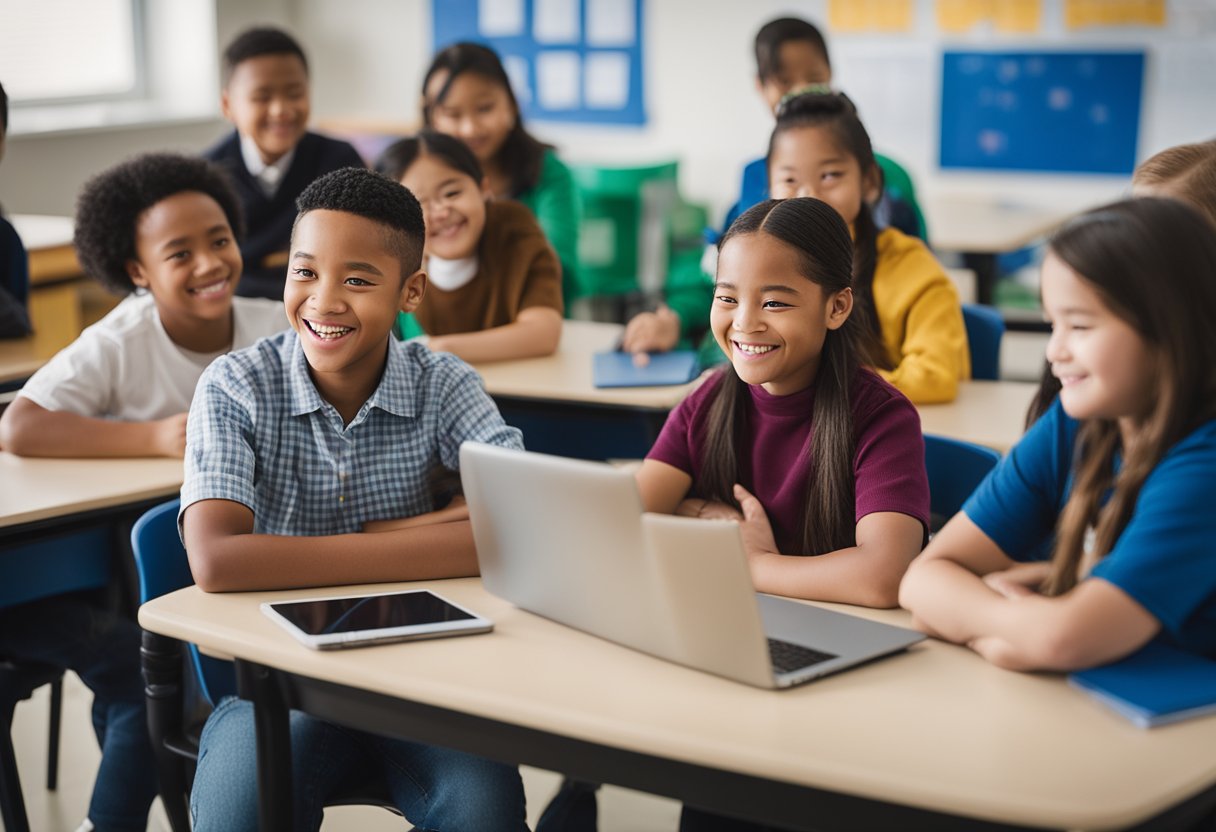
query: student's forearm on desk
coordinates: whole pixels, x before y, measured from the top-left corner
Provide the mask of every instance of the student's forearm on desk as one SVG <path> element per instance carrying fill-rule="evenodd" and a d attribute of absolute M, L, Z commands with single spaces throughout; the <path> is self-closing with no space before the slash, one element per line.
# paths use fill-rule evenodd
<path fill-rule="evenodd" d="M 450 352 L 470 363 L 477 363 L 547 356 L 556 352 L 561 337 L 562 317 L 555 309 L 532 307 L 522 311 L 514 323 L 477 332 L 430 337 L 428 344 L 432 350 Z"/>
<path fill-rule="evenodd" d="M 1009 669 L 1069 671 L 1112 661 L 1143 645 L 1161 629 L 1158 620 L 1118 588 L 1098 578 L 1084 581 L 1064 596 L 1049 597 L 1030 592 L 1012 597 L 1002 595 L 960 564 L 944 560 L 933 560 L 913 567 L 901 588 L 901 601 L 912 610 L 915 616 L 942 638 L 970 646 L 993 663 Z"/>
<path fill-rule="evenodd" d="M 48 410 L 27 399 L 20 397 L 13 402 L 0 419 L 0 447 L 17 455 L 36 457 L 69 457 L 73 458 L 173 456 L 180 457 L 184 454 L 186 413 L 145 423 L 91 418 L 67 412 Z"/>
<path fill-rule="evenodd" d="M 346 534 L 311 537 L 253 534 L 253 513 L 244 506 L 224 500 L 205 500 L 188 507 L 183 523 L 184 537 L 191 570 L 199 587 L 208 592 L 278 589 L 473 576 L 479 572 L 470 522 L 464 520 L 373 534 Z"/>

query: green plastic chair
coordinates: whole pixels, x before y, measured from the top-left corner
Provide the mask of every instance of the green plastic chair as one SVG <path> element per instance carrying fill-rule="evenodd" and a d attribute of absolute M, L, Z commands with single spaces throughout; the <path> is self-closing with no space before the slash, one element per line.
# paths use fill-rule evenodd
<path fill-rule="evenodd" d="M 617 296 L 644 291 L 658 291 L 666 274 L 671 244 L 672 215 L 679 204 L 677 181 L 678 161 L 669 161 L 651 165 L 632 167 L 611 167 L 595 165 L 571 165 L 570 169 L 581 196 L 584 208 L 579 243 L 580 280 L 584 295 Z"/>
<path fill-rule="evenodd" d="M 922 240 L 928 240 L 927 225 L 922 211 L 917 200 L 914 186 L 910 175 L 904 167 L 890 158 L 879 154 L 875 154 L 875 159 L 883 173 L 885 190 L 909 205 L 915 216 Z"/>

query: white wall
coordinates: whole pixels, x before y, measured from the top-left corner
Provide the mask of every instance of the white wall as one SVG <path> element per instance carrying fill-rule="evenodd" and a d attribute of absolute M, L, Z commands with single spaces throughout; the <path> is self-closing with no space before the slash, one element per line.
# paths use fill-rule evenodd
<path fill-rule="evenodd" d="M 932 0 L 918 0 L 914 33 L 900 36 L 829 34 L 837 83 L 856 100 L 877 147 L 906 164 L 927 192 L 998 191 L 1005 198 L 1082 204 L 1119 193 L 1127 184 L 1121 178 L 941 173 L 936 166 L 939 53 L 945 47 L 993 48 L 1142 47 L 1150 50 L 1139 158 L 1176 143 L 1216 136 L 1216 3 L 1211 0 L 1167 0 L 1170 21 L 1165 29 L 1110 29 L 1071 34 L 1061 30 L 1062 0 L 1043 0 L 1044 34 L 1028 40 L 981 31 L 963 38 L 945 38 L 937 31 Z M 564 155 L 579 160 L 638 161 L 680 157 L 685 196 L 710 203 L 716 216 L 734 199 L 741 165 L 764 152 L 772 119 L 755 93 L 751 44 L 755 30 L 766 20 L 786 13 L 826 22 L 828 0 L 645 0 L 645 19 L 648 125 L 643 128 L 584 128 L 547 124 L 531 125 L 536 134 L 559 145 Z M 270 22 L 293 29 L 303 40 L 312 63 L 314 119 L 407 122 L 417 119 L 417 93 L 430 53 L 430 0 L 217 0 L 215 35 L 218 47 L 245 26 Z M 191 124 L 47 137 L 10 137 L 7 155 L 0 167 L 0 200 L 9 212 L 70 213 L 75 193 L 86 176 L 135 152 L 156 149 L 198 150 L 225 130 L 217 118 Z"/>
<path fill-rule="evenodd" d="M 1070 33 L 1063 31 L 1063 0 L 1043 0 L 1043 34 L 1032 39 L 981 31 L 959 38 L 941 36 L 931 0 L 918 0 L 913 33 L 899 36 L 828 34 L 837 85 L 854 97 L 877 147 L 909 166 L 921 188 L 931 193 L 999 190 L 1007 198 L 1085 203 L 1115 195 L 1126 188 L 1125 178 L 1102 176 L 972 175 L 940 172 L 936 165 L 940 51 L 950 47 L 1005 49 L 1144 47 L 1149 53 L 1139 157 L 1143 159 L 1166 146 L 1216 135 L 1216 3 L 1211 0 L 1168 0 L 1168 25 L 1163 29 L 1117 28 Z M 641 161 L 675 156 L 682 160 L 682 189 L 687 197 L 709 202 L 718 215 L 735 197 L 741 165 L 764 152 L 772 119 L 754 91 L 753 33 L 768 19 L 792 13 L 824 24 L 828 18 L 828 0 L 645 0 L 645 21 L 648 124 L 645 128 L 575 127 L 552 124 L 532 124 L 535 133 L 559 145 L 564 155 L 575 159 Z M 323 119 L 403 120 L 416 119 L 418 92 L 430 49 L 430 0 L 294 0 L 295 18 L 316 66 L 314 111 Z"/>

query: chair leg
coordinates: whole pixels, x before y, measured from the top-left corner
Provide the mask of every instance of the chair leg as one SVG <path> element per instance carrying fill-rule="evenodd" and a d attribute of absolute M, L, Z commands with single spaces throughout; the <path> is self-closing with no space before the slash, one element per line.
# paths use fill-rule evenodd
<path fill-rule="evenodd" d="M 51 683 L 47 769 L 46 783 L 48 791 L 55 791 L 57 787 L 57 774 L 59 757 L 62 704 L 63 693 L 62 692 L 63 678 L 61 676 Z"/>
<path fill-rule="evenodd" d="M 3 820 L 6 832 L 30 832 L 10 733 L 16 702 L 6 701 L 0 705 L 0 723 L 2 727 L 0 734 L 0 816 Z"/>

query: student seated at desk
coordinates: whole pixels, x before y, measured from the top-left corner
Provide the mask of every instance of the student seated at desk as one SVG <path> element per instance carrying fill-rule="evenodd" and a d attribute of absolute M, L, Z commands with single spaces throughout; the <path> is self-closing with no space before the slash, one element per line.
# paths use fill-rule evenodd
<path fill-rule="evenodd" d="M 782 17 L 767 22 L 758 31 L 754 38 L 755 86 L 766 107 L 776 116 L 783 100 L 802 91 L 828 91 L 832 80 L 832 69 L 828 45 L 822 31 L 809 21 L 793 17 Z M 707 272 L 699 266 L 681 264 L 669 274 L 664 287 L 665 302 L 655 311 L 642 313 L 630 319 L 623 343 L 624 348 L 640 356 L 649 351 L 667 351 L 700 337 L 708 327 L 707 311 L 712 297 L 712 258 L 716 252 L 711 248 L 707 253 Z M 748 162 L 743 171 L 739 196 L 727 213 L 721 232 L 707 230 L 706 235 L 714 244 L 744 210 L 771 197 L 767 156 Z M 909 235 L 924 238 L 925 233 L 907 194 L 885 187 L 875 208 L 875 219 L 880 227 L 893 227 Z M 713 349 L 712 338 L 706 338 L 701 345 L 703 360 L 715 363 L 723 358 Z M 878 163 L 902 171 L 894 161 L 876 154 Z"/>
<path fill-rule="evenodd" d="M 0 215 L 0 338 L 18 338 L 29 334 L 31 329 L 27 306 L 29 289 L 28 258 L 26 251 L 16 230 L 8 220 Z M 8 100 L 4 88 L 0 84 L 0 161 L 3 157 L 8 120 Z"/>
<path fill-rule="evenodd" d="M 1058 399 L 984 482 L 911 567 L 900 589 L 900 600 L 927 633 L 968 646 L 1000 667 L 1022 670 L 1075 670 L 1115 661 L 1158 637 L 1197 654 L 1216 657 L 1216 513 L 1216 338 L 1216 237 L 1206 219 L 1187 205 L 1168 199 L 1139 198 L 1093 210 L 1068 223 L 1052 240 L 1042 270 L 1043 305 L 1053 327 L 1046 355 L 1063 386 Z M 1050 561 L 1030 561 L 1045 542 L 1055 540 Z"/>
<path fill-rule="evenodd" d="M 1161 151 L 1139 165 L 1134 172 L 1132 180 L 1132 192 L 1134 196 L 1156 196 L 1177 199 L 1197 209 L 1216 227 L 1216 139 L 1204 142 L 1177 146 Z M 1047 361 L 1042 372 L 1039 389 L 1027 412 L 1026 421 L 1027 428 L 1048 410 L 1060 392 L 1061 386 Z"/>
<path fill-rule="evenodd" d="M 435 505 L 430 476 L 437 470 L 458 471 L 458 448 L 466 439 L 522 449 L 520 431 L 506 426 L 475 372 L 459 359 L 390 337 L 398 309 L 411 312 L 423 297 L 426 280 L 420 267 L 424 238 L 423 210 L 401 185 L 369 171 L 348 168 L 320 178 L 301 194 L 284 303 L 292 330 L 219 360 L 204 374 L 190 416 L 180 524 L 197 585 L 211 592 L 410 580 L 475 575 L 478 567 L 466 509 Z M 324 804 L 333 793 L 383 779 L 395 804 L 413 824 L 434 830 L 526 830 L 523 787 L 516 768 L 449 750 L 352 731 L 297 713 L 291 714 L 296 829 L 319 828 Z M 252 703 L 231 698 L 221 703 L 205 724 L 191 799 L 195 831 L 256 829 L 257 773 Z"/>
<path fill-rule="evenodd" d="M 148 154 L 121 164 L 87 182 L 78 200 L 74 241 L 81 266 L 110 290 L 128 296 L 38 371 L 0 418 L 0 447 L 19 455 L 72 457 L 181 456 L 184 450 L 186 417 L 199 375 L 215 357 L 286 328 L 281 306 L 270 301 L 232 297 L 243 267 L 237 242 L 241 226 L 240 204 L 221 170 L 204 160 L 171 154 Z"/>
<path fill-rule="evenodd" d="M 404 184 L 423 203 L 427 224 L 425 265 L 429 283 L 427 293 L 414 313 L 433 350 L 450 352 L 472 363 L 550 355 L 556 351 L 562 332 L 561 267 L 531 213 L 517 202 L 493 199 L 481 166 L 469 148 L 455 138 L 426 129 L 387 148 L 375 165 L 379 172 Z M 409 337 L 405 318 L 399 334 Z"/>
<path fill-rule="evenodd" d="M 929 523 L 929 495 L 919 417 L 906 397 L 863 365 L 853 293 L 852 246 L 846 224 L 832 206 L 813 198 L 763 202 L 742 214 L 721 240 L 710 328 L 730 363 L 678 405 L 636 476 L 646 511 L 739 520 L 754 586 L 760 592 L 878 607 L 894 607 L 900 579 L 922 545 Z M 682 829 L 696 829 L 715 821 L 697 810 L 686 809 Z"/>
<path fill-rule="evenodd" d="M 436 54 L 423 79 L 423 122 L 426 127 L 461 140 L 471 149 L 485 174 L 487 191 L 496 198 L 517 200 L 531 211 L 557 256 L 560 265 L 563 296 L 568 302 L 579 294 L 578 247 L 582 207 L 572 174 L 553 147 L 533 138 L 523 123 L 510 81 L 496 52 L 481 44 L 464 42 L 451 45 Z"/>
<path fill-rule="evenodd" d="M 0 441 L 9 452 L 45 456 L 181 456 L 184 450 L 186 414 L 198 379 L 207 363 L 220 353 L 245 346 L 286 326 L 279 304 L 231 297 L 242 270 L 236 235 L 240 228 L 240 206 L 221 170 L 201 159 L 158 153 L 138 157 L 97 176 L 81 192 L 75 226 L 77 254 L 84 269 L 113 291 L 131 295 L 34 375 L 0 419 Z M 156 789 L 154 760 L 146 725 L 145 699 L 140 669 L 140 629 L 131 619 L 115 614 L 93 594 L 76 593 L 41 599 L 0 610 L 0 655 L 72 669 L 94 693 L 93 716 L 102 755 L 84 830 L 143 830 Z"/>
<path fill-rule="evenodd" d="M 295 199 L 317 176 L 348 166 L 363 167 L 365 163 L 350 144 L 307 131 L 310 108 L 310 81 L 306 55 L 294 38 L 279 29 L 254 27 L 238 35 L 223 52 L 221 105 L 224 117 L 233 123 L 236 130 L 202 155 L 222 165 L 231 177 L 244 209 L 248 231 L 241 248 L 246 270 L 237 291 L 241 296 L 282 299 L 288 245 L 295 214 Z"/>

